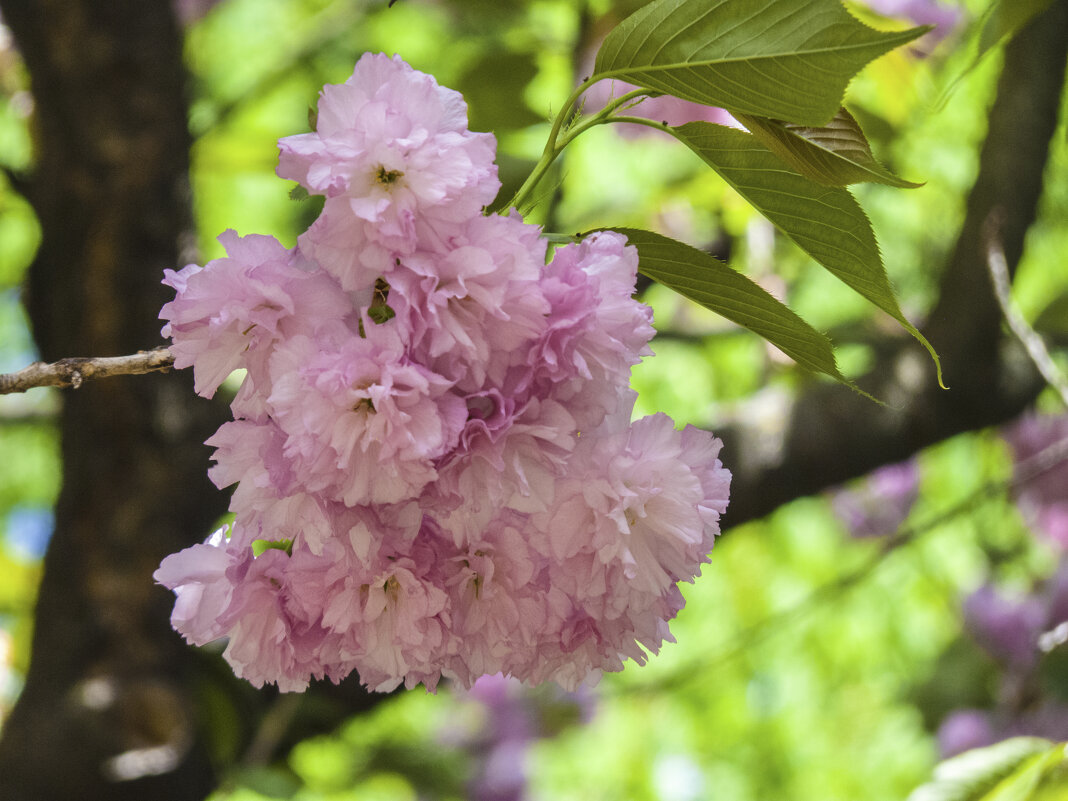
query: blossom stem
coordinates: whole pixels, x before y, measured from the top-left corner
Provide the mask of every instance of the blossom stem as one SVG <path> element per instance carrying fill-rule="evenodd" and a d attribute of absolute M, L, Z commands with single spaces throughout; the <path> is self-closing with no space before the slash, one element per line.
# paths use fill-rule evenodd
<path fill-rule="evenodd" d="M 53 363 L 36 362 L 14 373 L 0 374 L 0 394 L 23 392 L 33 388 L 50 386 L 79 388 L 85 380 L 120 375 L 142 374 L 171 369 L 175 356 L 167 347 L 160 347 L 153 350 L 140 352 L 130 355 L 114 357 L 79 357 L 65 358 Z"/>
<path fill-rule="evenodd" d="M 567 99 L 554 120 L 542 155 L 530 174 L 509 203 L 509 207 L 521 208 L 528 200 L 539 182 L 565 147 L 581 133 L 596 125 L 606 121 L 613 112 L 628 104 L 634 104 L 640 98 L 648 95 L 650 91 L 643 89 L 633 90 L 610 102 L 595 115 L 571 128 L 565 127 L 565 122 L 572 120 L 582 111 L 574 109 L 581 94 L 601 78 L 595 77 L 579 85 Z"/>

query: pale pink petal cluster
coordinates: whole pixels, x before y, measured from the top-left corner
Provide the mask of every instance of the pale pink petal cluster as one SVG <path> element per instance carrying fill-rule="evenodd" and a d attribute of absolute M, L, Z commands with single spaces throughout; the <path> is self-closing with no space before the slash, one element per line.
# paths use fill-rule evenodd
<path fill-rule="evenodd" d="M 499 191 L 493 135 L 468 131 L 465 102 L 458 92 L 439 86 L 431 76 L 416 72 L 399 58 L 367 54 L 359 60 L 351 77 L 342 84 L 325 86 L 318 105 L 317 132 L 282 138 L 278 176 L 297 181 L 310 192 L 327 197 L 322 215 L 301 239 L 301 248 L 315 257 L 348 290 L 367 289 L 396 256 L 410 254 L 421 240 L 448 233 L 480 213 Z"/>
<path fill-rule="evenodd" d="M 321 216 L 289 251 L 271 237 L 222 235 L 227 257 L 166 275 L 177 297 L 162 310 L 179 366 L 193 366 L 197 391 L 210 397 L 235 368 L 247 371 L 232 405 L 234 416 L 207 443 L 215 448 L 210 477 L 221 488 L 233 485 L 233 524 L 163 562 L 155 578 L 178 594 L 171 623 L 193 644 L 228 637 L 225 658 L 248 681 L 298 691 L 313 678 L 341 679 L 353 671 L 376 691 L 423 683 L 432 690 L 443 676 L 470 687 L 480 676 L 498 673 L 571 688 L 658 650 L 683 602 L 677 583 L 694 579 L 712 547 L 728 499 L 730 475 L 718 460 L 720 441 L 692 426 L 680 432 L 664 414 L 633 421 L 629 370 L 650 352 L 651 311 L 633 298 L 638 254 L 619 233 L 601 232 L 547 255 L 547 240 L 517 215 L 483 215 L 498 189 L 492 136 L 469 132 L 463 98 L 393 57 L 366 55 L 346 83 L 323 89 L 316 132 L 282 139 L 279 173 L 328 198 Z"/>

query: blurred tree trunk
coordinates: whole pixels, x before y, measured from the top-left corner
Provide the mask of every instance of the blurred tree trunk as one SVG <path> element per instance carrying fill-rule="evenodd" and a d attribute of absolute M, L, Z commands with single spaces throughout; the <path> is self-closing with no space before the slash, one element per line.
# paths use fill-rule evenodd
<path fill-rule="evenodd" d="M 203 538 L 227 501 L 206 480 L 207 449 L 200 444 L 223 419 L 224 407 L 195 398 L 187 376 L 174 374 L 111 379 L 64 393 L 61 421 L 63 468 L 62 487 L 38 602 L 29 676 L 0 739 L 0 796 L 7 801 L 202 798 L 214 785 L 213 770 L 197 737 L 187 671 L 193 655 L 167 625 L 173 597 L 150 578 L 161 557 Z M 121 355 L 160 344 L 158 312 L 170 292 L 160 284 L 163 269 L 181 265 L 179 242 L 189 229 L 188 132 L 180 31 L 166 0 L 2 0 L 0 6 L 29 70 L 35 102 L 34 125 L 36 168 L 26 191 L 41 223 L 42 243 L 28 278 L 27 305 L 37 345 L 44 360 L 74 355 Z"/>

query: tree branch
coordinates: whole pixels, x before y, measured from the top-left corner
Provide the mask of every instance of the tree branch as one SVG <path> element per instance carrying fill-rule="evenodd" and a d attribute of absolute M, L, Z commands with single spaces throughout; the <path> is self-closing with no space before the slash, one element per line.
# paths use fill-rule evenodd
<path fill-rule="evenodd" d="M 173 366 L 174 356 L 167 347 L 160 347 L 150 351 L 141 351 L 135 354 L 116 357 L 77 357 L 65 358 L 52 363 L 36 362 L 14 373 L 0 374 L 0 394 L 16 393 L 39 387 L 70 387 L 77 389 L 87 380 L 122 375 L 133 375 L 168 370 Z"/>
<path fill-rule="evenodd" d="M 984 231 L 987 253 L 987 264 L 997 301 L 1010 328 L 1026 349 L 1032 361 L 1048 384 L 1058 392 L 1064 405 L 1068 408 L 1068 380 L 1055 364 L 1042 339 L 1027 323 L 1016 307 L 1011 296 L 1011 282 L 1007 263 L 999 232 L 1003 211 L 996 208 L 988 219 Z"/>

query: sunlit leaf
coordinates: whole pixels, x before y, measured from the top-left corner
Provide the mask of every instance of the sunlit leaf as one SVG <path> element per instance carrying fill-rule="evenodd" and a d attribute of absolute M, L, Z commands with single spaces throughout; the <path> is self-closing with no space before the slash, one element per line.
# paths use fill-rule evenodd
<path fill-rule="evenodd" d="M 966 752 L 943 762 L 936 768 L 933 781 L 918 788 L 909 795 L 907 801 L 994 801 L 1025 800 L 1027 796 L 1003 795 L 1015 784 L 1019 788 L 1020 776 L 1025 783 L 1033 773 L 1036 758 L 1044 763 L 1050 753 L 1058 752 L 1057 762 L 1063 757 L 1063 746 L 1053 746 L 1049 741 L 1038 738 L 1021 737 L 1004 741 L 995 745 Z"/>
<path fill-rule="evenodd" d="M 853 76 L 871 60 L 926 33 L 926 27 L 891 33 L 872 30 L 847 12 L 838 0 L 655 0 L 628 17 L 608 35 L 598 52 L 593 79 L 613 78 L 696 102 L 725 108 L 731 111 L 814 125 L 826 125 L 840 107 L 845 88 Z"/>
<path fill-rule="evenodd" d="M 761 336 L 805 368 L 828 375 L 843 383 L 850 384 L 838 370 L 830 341 L 783 304 L 751 280 L 709 254 L 685 244 L 653 232 L 628 228 L 614 228 L 639 250 L 639 272 Z"/>
<path fill-rule="evenodd" d="M 861 295 L 894 318 L 927 349 L 935 363 L 941 384 L 941 367 L 935 350 L 902 313 L 887 277 L 873 231 L 866 215 L 847 189 L 819 184 L 793 170 L 749 133 L 705 122 L 694 122 L 668 130 L 718 172 L 732 187 L 812 258 Z"/>
<path fill-rule="evenodd" d="M 1031 801 L 1036 798 L 1036 792 L 1045 784 L 1047 778 L 1066 763 L 1065 745 L 1056 745 L 1042 753 L 1037 754 L 1024 761 L 1015 771 L 984 797 L 983 801 Z M 1068 789 L 1063 782 L 1058 782 L 1062 792 L 1060 796 L 1061 801 L 1068 796 Z"/>
<path fill-rule="evenodd" d="M 819 183 L 834 186 L 844 186 L 859 182 L 874 182 L 901 188 L 915 188 L 923 185 L 898 178 L 875 159 L 868 141 L 856 120 L 845 108 L 841 108 L 826 126 L 814 127 L 749 115 L 737 115 L 738 119 L 761 143 L 798 172 Z"/>

